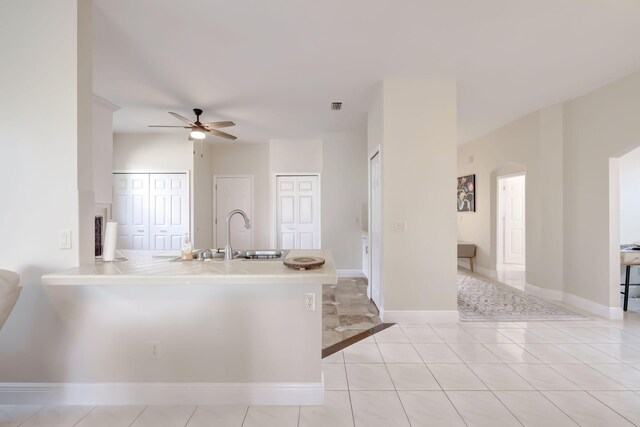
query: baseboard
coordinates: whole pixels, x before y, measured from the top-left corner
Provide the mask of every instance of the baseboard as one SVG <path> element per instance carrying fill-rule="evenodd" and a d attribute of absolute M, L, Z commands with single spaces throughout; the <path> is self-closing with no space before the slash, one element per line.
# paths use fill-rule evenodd
<path fill-rule="evenodd" d="M 271 405 L 324 405 L 324 383 L 317 383 L 0 383 L 0 404 L 61 405 Z"/>
<path fill-rule="evenodd" d="M 418 311 L 412 310 L 387 310 L 381 313 L 381 318 L 384 322 L 389 323 L 414 324 L 429 323 L 442 323 L 459 322 L 459 314 L 457 310 L 422 310 Z"/>
<path fill-rule="evenodd" d="M 495 270 L 488 269 L 484 267 L 474 264 L 474 271 L 479 274 L 483 275 L 487 277 L 495 279 L 497 276 L 497 271 Z M 468 259 L 457 259 L 457 265 L 470 271 L 470 263 Z"/>
<path fill-rule="evenodd" d="M 619 307 L 612 307 L 597 303 L 575 295 L 564 292 L 563 301 L 566 303 L 609 319 L 623 319 L 623 310 Z"/>
<path fill-rule="evenodd" d="M 360 278 L 360 277 L 364 278 L 365 276 L 364 272 L 362 270 L 352 269 L 337 269 L 336 272 L 338 277 L 341 278 L 356 277 Z"/>
<path fill-rule="evenodd" d="M 527 283 L 526 282 L 524 291 L 527 293 L 537 297 L 546 299 L 559 301 L 563 301 L 564 293 L 563 291 L 549 289 L 543 288 Z"/>
<path fill-rule="evenodd" d="M 591 301 L 581 297 L 561 291 L 542 288 L 527 283 L 525 286 L 525 292 L 534 296 L 550 300 L 561 301 L 565 303 L 606 318 L 611 319 L 623 319 L 623 311 L 621 307 L 611 307 Z"/>

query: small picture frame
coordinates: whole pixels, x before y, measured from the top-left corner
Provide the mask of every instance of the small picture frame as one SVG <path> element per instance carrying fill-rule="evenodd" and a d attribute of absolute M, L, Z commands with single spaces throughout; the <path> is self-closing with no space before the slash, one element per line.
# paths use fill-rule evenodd
<path fill-rule="evenodd" d="M 463 176 L 457 178 L 457 212 L 476 212 L 475 199 L 475 174 L 471 175 Z"/>

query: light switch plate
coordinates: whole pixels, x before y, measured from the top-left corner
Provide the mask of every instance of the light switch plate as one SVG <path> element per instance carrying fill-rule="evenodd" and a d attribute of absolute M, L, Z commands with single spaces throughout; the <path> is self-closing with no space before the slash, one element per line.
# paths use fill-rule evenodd
<path fill-rule="evenodd" d="M 59 248 L 62 249 L 71 249 L 71 230 L 59 230 Z"/>
<path fill-rule="evenodd" d="M 394 231 L 397 232 L 402 232 L 406 231 L 406 222 L 402 221 L 403 222 L 396 222 L 394 225 Z"/>

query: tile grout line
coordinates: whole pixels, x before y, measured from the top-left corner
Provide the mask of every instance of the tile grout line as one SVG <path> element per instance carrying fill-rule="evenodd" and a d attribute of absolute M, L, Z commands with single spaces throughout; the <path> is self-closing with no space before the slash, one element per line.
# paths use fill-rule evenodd
<path fill-rule="evenodd" d="M 411 427 L 412 425 L 411 421 L 398 392 L 397 387 L 392 377 L 388 368 L 387 363 L 378 344 L 377 340 L 373 339 L 376 341 L 376 346 L 381 356 L 386 370 L 393 385 L 396 396 L 397 397 L 409 425 Z M 404 336 L 405 335 L 401 328 L 399 328 Z M 415 352 L 415 347 L 414 350 Z"/>
<path fill-rule="evenodd" d="M 195 407 L 191 414 L 187 420 L 184 426 L 185 427 L 187 427 L 193 417 L 195 413 L 198 409 L 199 406 L 195 406 Z"/>
<path fill-rule="evenodd" d="M 141 411 L 139 413 L 129 425 L 129 427 L 133 426 L 133 425 L 140 417 L 148 407 L 148 405 L 145 405 Z"/>
<path fill-rule="evenodd" d="M 244 424 L 250 408 L 250 406 L 248 405 L 243 418 L 241 424 L 241 426 L 240 427 L 244 426 Z"/>
<path fill-rule="evenodd" d="M 544 392 L 552 392 L 556 391 L 567 392 L 564 390 L 547 390 L 543 391 L 538 391 L 544 398 L 563 413 L 577 425 L 580 426 L 580 423 L 558 405 L 549 398 Z M 576 392 L 575 390 L 572 392 Z"/>
<path fill-rule="evenodd" d="M 42 406 L 31 415 L 25 419 L 25 420 L 18 424 L 18 427 L 23 425 L 32 418 L 36 416 L 38 414 L 45 409 L 45 406 Z"/>
<path fill-rule="evenodd" d="M 625 416 L 603 401 L 593 394 L 594 391 L 586 391 L 588 395 L 592 396 L 595 399 L 614 412 L 624 419 L 630 422 L 631 424 L 636 425 L 633 421 L 629 419 Z M 622 392 L 625 392 L 629 391 L 633 393 L 634 392 L 630 390 L 626 390 Z"/>
<path fill-rule="evenodd" d="M 423 362 L 424 365 L 428 371 L 434 379 L 440 388 L 440 392 L 442 392 L 446 398 L 450 403 L 464 424 L 468 427 L 469 425 L 453 402 L 440 383 L 437 378 L 430 369 L 428 365 L 424 360 L 415 347 L 414 343 L 410 341 L 410 343 L 415 351 L 416 351 Z M 430 328 L 439 338 L 439 335 L 430 327 Z"/>
<path fill-rule="evenodd" d="M 93 406 L 88 412 L 81 417 L 78 421 L 73 424 L 73 426 L 76 426 L 91 413 L 97 408 L 97 406 Z"/>
<path fill-rule="evenodd" d="M 346 357 L 342 351 L 342 354 L 344 363 L 343 367 L 345 372 L 345 376 L 347 384 L 347 391 L 349 399 L 349 403 L 350 405 L 352 418 L 353 426 L 355 427 L 355 414 L 353 409 L 353 405 L 350 386 L 349 385 L 349 380 L 346 367 Z"/>

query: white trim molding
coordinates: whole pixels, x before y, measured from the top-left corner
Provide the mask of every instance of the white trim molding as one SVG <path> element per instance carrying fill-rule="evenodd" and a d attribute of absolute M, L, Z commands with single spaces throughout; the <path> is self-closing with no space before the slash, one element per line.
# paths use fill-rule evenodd
<path fill-rule="evenodd" d="M 606 318 L 613 319 L 623 319 L 623 311 L 621 307 L 611 307 L 591 301 L 581 297 L 571 294 L 565 292 L 562 300 L 566 303 L 585 310 Z"/>
<path fill-rule="evenodd" d="M 354 269 L 337 269 L 336 272 L 338 277 L 341 278 L 349 278 L 351 277 L 364 278 L 366 277 L 363 271 L 362 270 Z"/>
<path fill-rule="evenodd" d="M 484 267 L 476 265 L 475 263 L 474 268 L 474 272 L 489 278 L 493 279 L 497 279 L 497 271 L 488 269 Z M 470 271 L 470 262 L 468 259 L 460 258 L 456 260 L 458 266 Z"/>
<path fill-rule="evenodd" d="M 610 319 L 623 319 L 623 311 L 621 307 L 611 307 L 591 301 L 581 297 L 572 294 L 557 290 L 547 289 L 526 283 L 525 286 L 525 292 L 537 297 L 550 300 L 560 301 L 578 308 L 595 314 Z"/>
<path fill-rule="evenodd" d="M 233 405 L 324 405 L 324 381 L 316 383 L 0 383 L 0 404 L 61 405 Z"/>
<path fill-rule="evenodd" d="M 529 294 L 540 298 L 559 301 L 563 301 L 564 294 L 563 291 L 556 290 L 543 288 L 527 283 L 525 283 L 524 291 Z"/>
<path fill-rule="evenodd" d="M 435 323 L 444 323 L 459 322 L 459 314 L 458 310 L 387 310 L 381 313 L 381 318 L 384 322 L 391 323 L 412 324 Z"/>

